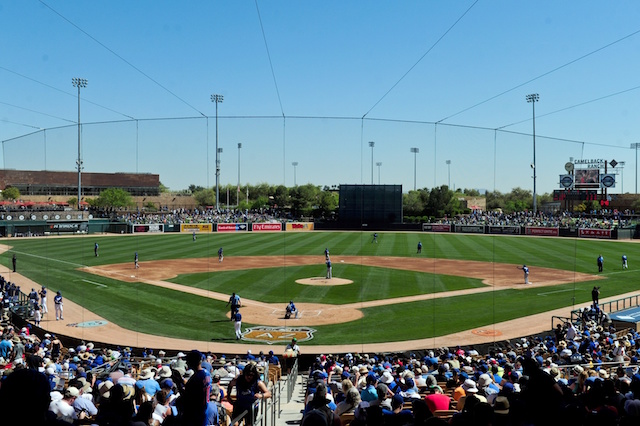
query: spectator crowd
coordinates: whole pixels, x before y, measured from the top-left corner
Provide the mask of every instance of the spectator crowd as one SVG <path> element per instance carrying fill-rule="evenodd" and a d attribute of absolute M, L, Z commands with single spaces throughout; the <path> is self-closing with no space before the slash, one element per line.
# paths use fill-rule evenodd
<path fill-rule="evenodd" d="M 501 211 L 473 211 L 472 213 L 449 218 L 443 218 L 436 223 L 459 225 L 515 226 L 540 227 L 583 228 L 612 229 L 618 227 L 623 228 L 631 224 L 624 216 L 613 212 L 592 216 L 588 216 L 581 213 L 561 212 L 557 213 L 539 212 L 535 214 L 531 211 L 527 211 L 508 213 L 504 213 Z"/>

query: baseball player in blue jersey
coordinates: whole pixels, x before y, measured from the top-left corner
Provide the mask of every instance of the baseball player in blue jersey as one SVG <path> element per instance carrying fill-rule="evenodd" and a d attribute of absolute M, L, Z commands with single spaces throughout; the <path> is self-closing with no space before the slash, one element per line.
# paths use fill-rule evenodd
<path fill-rule="evenodd" d="M 525 265 L 521 266 L 523 267 L 517 267 L 522 270 L 524 274 L 524 284 L 529 284 L 529 268 Z"/>
<path fill-rule="evenodd" d="M 327 270 L 326 275 L 326 279 L 331 279 L 332 277 L 332 266 L 330 258 L 329 260 L 328 258 L 326 262 Z"/>
<path fill-rule="evenodd" d="M 98 249 L 99 251 L 99 246 L 97 242 L 94 245 L 94 253 L 95 257 L 98 257 L 99 256 Z"/>
<path fill-rule="evenodd" d="M 227 306 L 231 305 L 230 306 L 230 315 L 232 322 L 234 319 L 234 315 L 238 312 L 240 307 L 241 307 L 241 300 L 239 296 L 234 292 L 233 292 L 226 305 Z"/>
<path fill-rule="evenodd" d="M 234 316 L 233 319 L 235 322 L 234 326 L 235 330 L 236 339 L 238 340 L 241 339 L 242 335 L 241 328 L 242 321 L 242 317 L 239 311 L 237 311 Z"/>
<path fill-rule="evenodd" d="M 603 272 L 603 264 L 604 260 L 602 255 L 599 255 L 597 259 L 598 272 Z"/>
<path fill-rule="evenodd" d="M 376 243 L 376 244 L 378 243 L 377 238 L 378 240 L 378 235 L 379 234 L 375 233 L 374 232 L 373 237 L 372 243 Z"/>
<path fill-rule="evenodd" d="M 326 247 L 324 252 L 325 256 L 325 259 L 328 260 L 329 258 L 329 249 L 327 248 Z"/>
<path fill-rule="evenodd" d="M 295 318 L 298 318 L 298 310 L 295 305 L 293 301 L 291 300 L 287 306 L 286 309 L 285 319 L 288 319 L 292 316 L 290 315 L 295 315 Z"/>
<path fill-rule="evenodd" d="M 422 244 L 420 241 L 417 246 L 417 254 L 421 254 L 422 248 Z"/>
<path fill-rule="evenodd" d="M 222 262 L 223 260 L 223 248 L 221 248 L 223 247 L 219 248 L 218 253 L 219 262 Z"/>
<path fill-rule="evenodd" d="M 627 258 L 627 256 L 626 255 L 622 255 L 622 269 L 628 269 Z"/>
<path fill-rule="evenodd" d="M 135 269 L 138 269 L 139 267 L 139 259 L 137 250 L 134 254 L 134 265 Z"/>

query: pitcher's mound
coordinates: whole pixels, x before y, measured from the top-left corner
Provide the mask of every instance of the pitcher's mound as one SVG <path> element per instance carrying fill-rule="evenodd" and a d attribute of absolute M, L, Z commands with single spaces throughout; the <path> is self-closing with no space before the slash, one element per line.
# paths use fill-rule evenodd
<path fill-rule="evenodd" d="M 296 280 L 296 283 L 307 285 L 323 285 L 327 286 L 344 285 L 353 283 L 353 281 L 351 280 L 339 278 L 333 278 L 329 279 L 322 277 L 311 277 L 313 278 L 308 278 Z"/>

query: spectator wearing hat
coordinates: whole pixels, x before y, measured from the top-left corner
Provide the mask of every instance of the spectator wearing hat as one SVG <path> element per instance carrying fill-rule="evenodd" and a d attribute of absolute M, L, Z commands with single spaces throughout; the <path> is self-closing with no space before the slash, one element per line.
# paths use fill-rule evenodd
<path fill-rule="evenodd" d="M 108 390 L 108 398 L 103 397 L 102 401 L 99 406 L 96 418 L 96 423 L 100 425 L 105 424 L 111 424 L 115 425 L 119 424 L 128 425 L 134 414 L 134 400 L 131 386 L 117 383 Z"/>
<path fill-rule="evenodd" d="M 187 367 L 193 372 L 185 385 L 184 391 L 176 402 L 176 405 L 182 417 L 183 424 L 203 425 L 206 417 L 206 410 L 210 397 L 211 376 L 201 366 L 203 354 L 196 350 L 192 350 L 187 354 L 186 359 Z"/>
<path fill-rule="evenodd" d="M 414 380 L 412 377 L 407 376 L 404 380 L 405 384 L 405 390 L 399 393 L 406 399 L 420 399 L 421 397 L 419 394 L 419 392 Z"/>
<path fill-rule="evenodd" d="M 478 389 L 474 380 L 470 379 L 466 379 L 462 386 L 463 390 L 465 391 L 465 395 L 461 396 L 457 402 L 456 406 L 456 410 L 461 411 L 464 409 L 466 401 L 472 395 L 478 399 L 479 401 L 486 402 L 486 398 L 483 396 L 478 396 Z"/>
<path fill-rule="evenodd" d="M 211 388 L 210 400 L 207 405 L 206 414 L 205 412 L 206 420 L 206 425 L 209 426 L 226 425 L 226 409 L 221 405 L 219 401 L 220 393 L 219 394 L 220 389 L 218 385 L 212 385 Z M 224 418 L 220 415 L 224 412 Z"/>
<path fill-rule="evenodd" d="M 360 396 L 361 400 L 369 403 L 378 399 L 378 395 L 376 389 L 377 379 L 375 375 L 367 373 L 365 380 L 365 388 L 361 391 Z"/>
<path fill-rule="evenodd" d="M 478 394 L 483 396 L 487 398 L 487 402 L 492 403 L 495 397 L 498 393 L 499 389 L 493 382 L 491 376 L 487 373 L 482 373 L 478 378 L 477 382 Z"/>
<path fill-rule="evenodd" d="M 79 391 L 77 388 L 70 386 L 64 392 L 62 399 L 52 401 L 49 407 L 49 410 L 54 413 L 57 419 L 71 423 L 79 419 L 79 417 L 73 406 L 74 401 L 79 397 Z M 83 414 L 81 417 L 84 418 Z"/>
<path fill-rule="evenodd" d="M 167 365 L 163 365 L 158 371 L 156 376 L 156 380 L 160 386 L 161 389 L 163 387 L 163 383 L 168 380 L 171 380 L 173 374 L 171 368 Z"/>
<path fill-rule="evenodd" d="M 154 371 L 150 368 L 146 368 L 141 371 L 139 379 L 135 383 L 136 388 L 142 391 L 142 395 L 143 401 L 151 401 L 157 392 L 161 390 L 159 383 L 154 379 L 155 375 Z"/>
<path fill-rule="evenodd" d="M 81 377 L 70 382 L 70 386 L 74 387 L 79 390 L 79 394 L 72 404 L 77 413 L 84 412 L 85 417 L 96 417 L 98 410 L 92 400 L 93 396 L 91 393 L 92 389 L 91 385 L 85 378 Z"/>
<path fill-rule="evenodd" d="M 397 426 L 409 424 L 413 424 L 413 415 L 412 411 L 407 409 L 403 409 L 404 399 L 401 394 L 395 394 L 391 400 L 391 410 L 384 408 L 382 410 L 383 420 L 385 425 L 393 426 L 397 425 Z"/>
<path fill-rule="evenodd" d="M 294 337 L 288 345 L 287 344 L 286 350 L 289 351 L 289 350 L 293 352 L 295 357 L 300 355 L 300 348 L 298 344 L 297 343 L 297 338 Z"/>
<path fill-rule="evenodd" d="M 269 355 L 267 359 L 270 365 L 276 366 L 280 366 L 280 361 L 278 357 L 274 354 L 273 350 L 269 350 Z"/>
<path fill-rule="evenodd" d="M 14 335 L 12 339 L 13 347 L 13 362 L 16 364 L 22 364 L 25 351 L 25 346 L 22 341 L 22 340 L 18 335 Z"/>
<path fill-rule="evenodd" d="M 187 365 L 185 359 L 186 355 L 182 352 L 178 352 L 175 360 L 173 363 L 173 368 L 183 374 L 185 373 L 187 369 Z"/>
<path fill-rule="evenodd" d="M 343 401 L 339 402 L 335 410 L 335 414 L 339 416 L 346 413 L 354 413 L 356 408 L 361 402 L 361 398 L 357 388 L 353 387 L 349 380 L 343 380 L 343 392 L 345 387 L 349 387 L 345 392 L 345 396 Z"/>
<path fill-rule="evenodd" d="M 443 394 L 442 390 L 435 380 L 428 381 L 427 389 L 427 393 L 424 398 L 431 412 L 438 410 L 450 410 L 452 399 L 447 395 Z"/>
<path fill-rule="evenodd" d="M 111 389 L 114 385 L 113 381 L 109 380 L 105 380 L 98 385 L 98 394 L 99 396 L 98 403 L 101 404 L 106 400 L 108 400 L 110 396 L 110 391 Z"/>

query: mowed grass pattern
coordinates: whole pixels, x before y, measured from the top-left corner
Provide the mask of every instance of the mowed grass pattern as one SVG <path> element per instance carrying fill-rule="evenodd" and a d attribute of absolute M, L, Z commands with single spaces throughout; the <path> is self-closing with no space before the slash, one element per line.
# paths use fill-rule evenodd
<path fill-rule="evenodd" d="M 318 265 L 289 267 L 276 264 L 263 269 L 185 274 L 171 280 L 180 284 L 229 294 L 234 291 L 245 298 L 284 304 L 292 299 L 298 302 L 344 304 L 485 286 L 479 280 L 354 264 L 334 263 L 334 275 L 353 280 L 353 284 L 331 287 L 298 285 L 295 279 L 324 275 L 323 253 L 326 246 L 334 259 L 344 256 L 390 256 L 403 257 L 441 258 L 529 265 L 534 283 L 536 266 L 596 274 L 596 257 L 601 253 L 605 259 L 605 280 L 599 282 L 602 298 L 637 290 L 640 267 L 640 247 L 632 242 L 583 240 L 577 239 L 418 233 L 379 233 L 378 244 L 372 243 L 371 232 L 316 232 L 293 233 L 200 234 L 194 243 L 190 234 L 55 237 L 4 240 L 12 249 L 1 256 L 4 264 L 10 267 L 12 254 L 18 255 L 18 272 L 55 291 L 60 289 L 65 297 L 125 328 L 153 334 L 206 341 L 235 341 L 232 327 L 226 317 L 228 309 L 223 302 L 138 283 L 127 283 L 82 272 L 80 267 L 133 261 L 134 252 L 138 252 L 142 263 L 149 260 L 214 257 L 222 246 L 226 256 L 272 256 L 305 255 L 318 256 Z M 582 306 L 588 303 L 593 282 L 564 284 L 553 288 L 554 293 L 541 295 L 542 289 L 497 290 L 485 293 L 362 309 L 364 316 L 361 320 L 327 326 L 318 326 L 313 340 L 305 344 L 342 344 L 349 335 L 348 344 L 422 339 L 488 325 L 565 306 Z M 621 271 L 621 254 L 629 256 L 629 271 Z M 422 255 L 415 253 L 418 240 L 423 243 Z M 93 255 L 94 242 L 99 244 L 99 258 Z M 242 323 L 246 327 L 256 324 Z"/>

